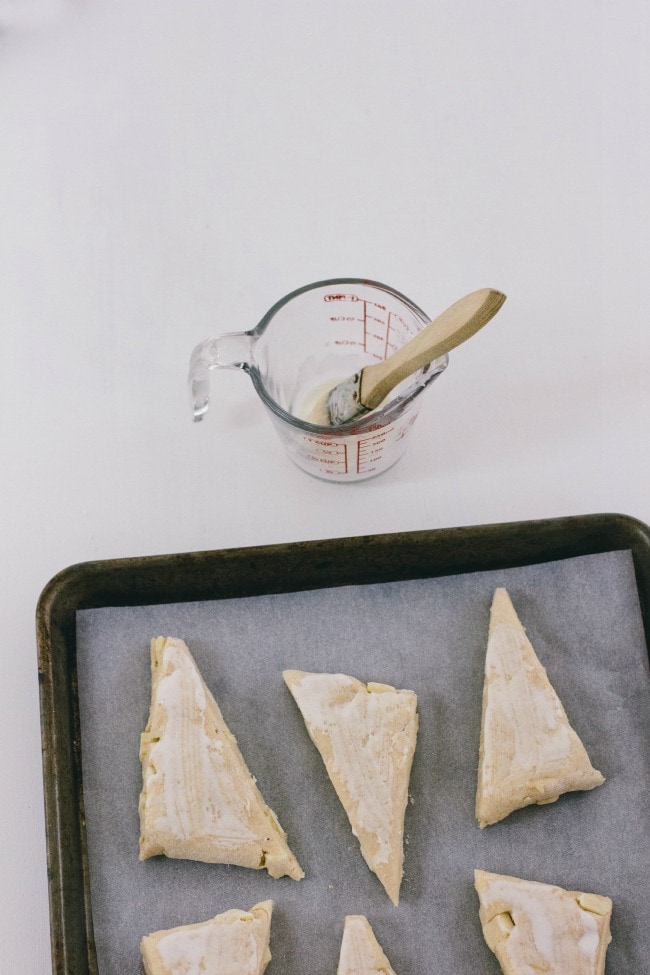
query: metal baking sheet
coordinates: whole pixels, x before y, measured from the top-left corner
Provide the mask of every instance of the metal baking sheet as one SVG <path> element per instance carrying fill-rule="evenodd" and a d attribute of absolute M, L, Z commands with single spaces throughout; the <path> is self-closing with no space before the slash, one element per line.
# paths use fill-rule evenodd
<path fill-rule="evenodd" d="M 500 968 L 482 940 L 471 876 L 474 866 L 610 895 L 615 905 L 607 972 L 648 969 L 650 943 L 643 907 L 650 894 L 648 863 L 637 852 L 648 847 L 647 791 L 650 784 L 650 691 L 646 634 L 648 529 L 623 515 L 578 519 L 320 542 L 87 565 L 66 570 L 45 592 L 39 608 L 39 637 L 44 689 L 67 675 L 68 753 L 52 736 L 54 703 L 60 720 L 67 700 L 44 697 L 44 733 L 55 972 L 140 975 L 139 939 L 154 929 L 201 920 L 234 906 L 244 908 L 270 896 L 275 902 L 269 973 L 317 975 L 335 971 L 345 913 L 366 913 L 396 972 L 424 975 L 432 970 L 457 975 L 481 970 L 497 973 Z M 186 639 L 269 803 L 278 815 L 307 874 L 303 881 L 271 880 L 266 873 L 156 858 L 141 864 L 137 858 L 138 741 L 149 707 L 148 640 L 159 633 Z M 339 671 L 416 690 L 421 721 L 406 822 L 406 863 L 400 906 L 394 909 L 364 861 L 280 674 L 283 667 Z M 568 795 L 549 807 L 531 807 L 484 831 L 478 829 L 473 812 L 484 654 L 490 599 L 496 586 L 505 584 L 576 729 L 608 782 L 592 793 Z M 73 795 L 65 803 L 66 776 Z"/>

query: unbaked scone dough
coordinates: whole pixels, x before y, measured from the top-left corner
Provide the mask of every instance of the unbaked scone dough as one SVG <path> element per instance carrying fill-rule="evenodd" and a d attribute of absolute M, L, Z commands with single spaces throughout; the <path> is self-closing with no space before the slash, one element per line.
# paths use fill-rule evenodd
<path fill-rule="evenodd" d="M 377 940 L 369 922 L 364 915 L 351 915 L 346 917 L 337 971 L 337 975 L 396 975 Z"/>
<path fill-rule="evenodd" d="M 288 669 L 283 676 L 302 714 L 309 734 L 320 753 L 337 794 L 347 814 L 354 834 L 359 840 L 362 854 L 369 867 L 378 877 L 394 904 L 398 903 L 403 870 L 403 835 L 410 774 L 418 730 L 417 699 L 415 692 L 372 682 L 367 685 L 352 677 L 341 674 L 309 673 Z"/>
<path fill-rule="evenodd" d="M 479 915 L 486 943 L 496 956 L 505 975 L 604 975 L 606 950 L 611 940 L 610 925 L 612 900 L 602 895 L 565 890 L 560 887 L 476 870 L 475 885 L 480 901 Z"/>
<path fill-rule="evenodd" d="M 494 594 L 491 610 L 485 667 L 476 805 L 476 816 L 481 827 L 497 823 L 515 810 L 531 804 L 551 803 L 565 792 L 591 789 L 604 783 L 604 776 L 593 767 L 581 741 L 571 726 L 561 702 L 549 681 L 545 670 L 537 657 L 505 589 L 499 587 Z"/>
<path fill-rule="evenodd" d="M 270 929 L 273 902 L 269 900 L 257 904 L 249 911 L 229 910 L 205 922 L 158 931 L 143 938 L 141 942 L 141 952 L 146 975 L 262 975 L 271 959 L 269 947 Z"/>
<path fill-rule="evenodd" d="M 140 742 L 143 782 L 139 803 L 140 823 L 140 860 L 163 853 L 168 857 L 237 865 L 257 869 L 265 868 L 272 877 L 288 876 L 299 880 L 304 874 L 288 846 L 285 835 L 274 814 L 265 803 L 238 747 L 186 644 L 180 639 L 159 637 L 151 641 L 152 694 L 149 720 Z"/>

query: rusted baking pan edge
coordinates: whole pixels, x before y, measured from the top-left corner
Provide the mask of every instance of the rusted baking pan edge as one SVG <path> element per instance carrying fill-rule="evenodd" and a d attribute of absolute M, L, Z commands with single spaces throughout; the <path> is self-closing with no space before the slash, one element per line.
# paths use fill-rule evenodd
<path fill-rule="evenodd" d="M 650 528 L 634 518 L 618 514 L 596 514 L 543 520 L 354 537 L 190 553 L 87 562 L 65 568 L 50 580 L 41 594 L 36 611 L 53 975 L 98 975 L 92 925 L 81 769 L 81 748 L 77 690 L 75 614 L 80 609 L 104 606 L 144 605 L 227 598 L 438 576 L 520 566 L 616 550 L 628 550 L 632 553 L 647 643 L 650 645 Z"/>

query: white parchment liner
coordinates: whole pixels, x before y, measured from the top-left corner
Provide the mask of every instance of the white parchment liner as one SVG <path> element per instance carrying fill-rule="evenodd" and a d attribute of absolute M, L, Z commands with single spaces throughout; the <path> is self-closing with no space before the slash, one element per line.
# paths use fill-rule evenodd
<path fill-rule="evenodd" d="M 270 896 L 275 902 L 268 975 L 335 975 L 345 914 L 366 914 L 397 975 L 496 975 L 500 968 L 483 941 L 473 880 L 474 867 L 603 894 L 614 898 L 613 941 L 608 954 L 607 973 L 650 972 L 650 685 L 648 661 L 631 556 L 621 552 L 511 569 L 431 579 L 178 605 L 87 610 L 77 613 L 78 663 L 84 785 L 95 936 L 101 975 L 141 975 L 139 939 L 154 930 L 203 920 L 234 906 L 245 909 Z M 302 882 L 271 879 L 265 872 L 158 858 L 138 861 L 139 736 L 147 720 L 150 693 L 149 640 L 160 634 L 186 640 L 269 805 L 276 813 L 307 876 Z M 345 816 L 281 675 L 284 668 L 345 673 L 417 691 L 421 723 L 407 812 L 405 874 L 400 905 L 395 909 L 364 863 Z M 502 823 L 481 831 L 473 818 L 484 662 L 490 602 L 496 586 L 506 585 L 526 630 L 592 760 L 608 781 L 595 791 L 564 796 L 554 805 L 521 810 Z"/>

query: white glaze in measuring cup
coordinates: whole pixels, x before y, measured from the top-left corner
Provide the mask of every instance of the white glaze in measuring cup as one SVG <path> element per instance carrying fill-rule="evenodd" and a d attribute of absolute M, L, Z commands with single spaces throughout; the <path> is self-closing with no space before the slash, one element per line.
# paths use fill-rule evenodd
<path fill-rule="evenodd" d="M 200 343 L 193 351 L 189 372 L 194 418 L 200 420 L 209 408 L 209 370 L 217 368 L 240 368 L 248 373 L 291 459 L 306 472 L 329 481 L 357 481 L 377 475 L 394 464 L 405 451 L 409 432 L 419 412 L 419 394 L 447 367 L 447 355 L 437 359 L 395 388 L 382 406 L 358 419 L 337 427 L 313 422 L 312 406 L 324 393 L 366 365 L 386 359 L 425 326 L 430 319 L 407 298 L 385 285 L 360 279 L 345 278 L 320 282 L 301 288 L 280 300 L 250 332 L 232 332 Z"/>

